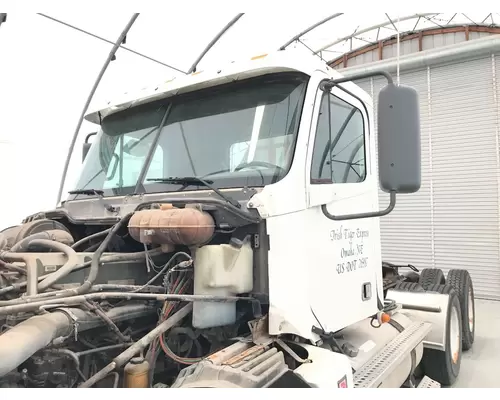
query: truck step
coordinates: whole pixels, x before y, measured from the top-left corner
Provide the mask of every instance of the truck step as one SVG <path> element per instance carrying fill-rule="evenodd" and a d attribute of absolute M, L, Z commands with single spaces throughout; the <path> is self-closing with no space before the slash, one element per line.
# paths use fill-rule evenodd
<path fill-rule="evenodd" d="M 430 331 L 433 326 L 429 323 L 418 321 L 409 326 L 400 333 L 360 368 L 354 373 L 354 388 L 378 388 L 388 376 L 398 367 L 400 362 L 421 342 Z"/>
<path fill-rule="evenodd" d="M 438 382 L 432 379 L 427 376 L 424 376 L 424 377 L 421 381 L 417 387 L 418 388 L 440 388 L 441 386 L 442 385 Z"/>

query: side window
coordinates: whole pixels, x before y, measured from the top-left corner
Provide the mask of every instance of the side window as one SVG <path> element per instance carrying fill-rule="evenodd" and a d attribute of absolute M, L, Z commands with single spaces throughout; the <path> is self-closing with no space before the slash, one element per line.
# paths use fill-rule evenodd
<path fill-rule="evenodd" d="M 359 109 L 331 94 L 325 94 L 322 99 L 314 146 L 311 173 L 311 182 L 316 184 L 325 183 L 354 183 L 363 181 L 366 177 L 365 158 L 365 133 L 363 117 Z M 330 114 L 328 111 L 330 105 Z"/>

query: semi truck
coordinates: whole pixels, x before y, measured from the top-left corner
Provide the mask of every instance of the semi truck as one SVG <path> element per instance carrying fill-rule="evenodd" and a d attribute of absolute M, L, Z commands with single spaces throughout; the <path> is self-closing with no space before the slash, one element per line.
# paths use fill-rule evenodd
<path fill-rule="evenodd" d="M 28 216 L 18 225 L 0 231 L 0 387 L 253 388 L 434 388 L 453 385 L 459 375 L 463 352 L 473 347 L 475 326 L 474 293 L 470 274 L 464 269 L 440 270 L 411 265 L 396 265 L 382 260 L 379 220 L 395 209 L 398 195 L 418 192 L 421 182 L 420 124 L 417 92 L 413 88 L 396 84 L 389 73 L 377 73 L 388 80 L 378 97 L 378 116 L 375 122 L 372 98 L 351 81 L 372 76 L 366 73 L 345 78 L 318 57 L 280 48 L 278 52 L 258 55 L 211 70 L 199 70 L 121 98 L 86 113 L 85 119 L 100 126 L 91 144 L 84 143 L 82 168 L 76 186 L 58 207 Z M 378 186 L 389 196 L 389 207 L 379 209 Z"/>

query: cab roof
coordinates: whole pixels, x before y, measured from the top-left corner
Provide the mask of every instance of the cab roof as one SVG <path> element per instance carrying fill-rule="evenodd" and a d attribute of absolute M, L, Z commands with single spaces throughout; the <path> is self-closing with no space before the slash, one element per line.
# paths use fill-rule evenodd
<path fill-rule="evenodd" d="M 142 104 L 205 88 L 271 73 L 296 71 L 311 75 L 318 70 L 333 78 L 342 76 L 332 69 L 317 56 L 295 50 L 287 50 L 269 54 L 258 55 L 249 59 L 230 63 L 220 69 L 205 71 L 201 70 L 188 75 L 184 75 L 171 79 L 153 87 L 144 88 L 138 92 L 126 93 L 103 106 L 95 109 L 84 117 L 87 121 L 100 124 L 103 118 L 120 111 Z"/>

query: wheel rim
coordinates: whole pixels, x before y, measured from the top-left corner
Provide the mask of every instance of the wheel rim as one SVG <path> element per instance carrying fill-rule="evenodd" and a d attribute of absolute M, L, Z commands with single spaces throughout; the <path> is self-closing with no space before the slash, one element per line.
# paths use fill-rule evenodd
<path fill-rule="evenodd" d="M 451 312 L 450 329 L 449 337 L 451 354 L 453 363 L 457 365 L 460 351 L 460 339 L 461 341 L 460 332 L 460 322 L 457 311 L 456 307 L 453 307 Z"/>
<path fill-rule="evenodd" d="M 471 287 L 469 287 L 468 296 L 468 310 L 469 328 L 470 332 L 473 332 L 474 326 L 474 312 L 473 301 L 474 301 Z"/>

